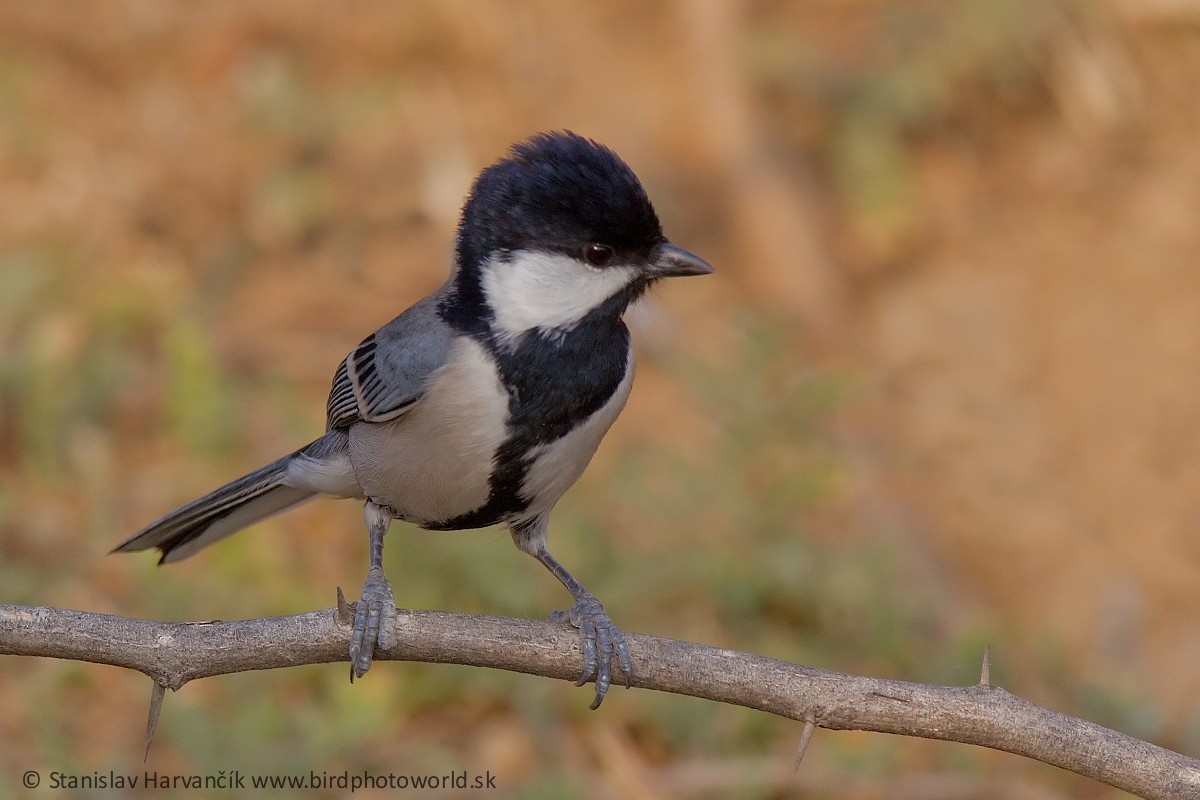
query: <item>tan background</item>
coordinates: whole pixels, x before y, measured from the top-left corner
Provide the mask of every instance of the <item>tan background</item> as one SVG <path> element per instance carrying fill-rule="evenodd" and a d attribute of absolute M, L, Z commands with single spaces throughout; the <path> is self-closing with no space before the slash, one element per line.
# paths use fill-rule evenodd
<path fill-rule="evenodd" d="M 772 3 L 128 3 L 0 3 L 0 600 L 166 618 L 248 617 L 328 606 L 334 585 L 359 586 L 366 552 L 352 504 L 316 504 L 170 570 L 102 554 L 151 517 L 316 435 L 331 371 L 350 346 L 442 280 L 458 207 L 474 173 L 531 131 L 569 127 L 613 146 L 645 180 L 671 238 L 717 264 L 718 276 L 664 286 L 632 317 L 643 360 L 630 408 L 555 521 L 559 554 L 628 628 L 735 646 L 836 669 L 969 683 L 983 642 L 993 645 L 1000 682 L 1039 700 L 1194 754 L 1200 751 L 1200 414 L 1200 6 L 1193 2 Z M 384 665 L 351 690 L 337 667 L 203 681 L 169 698 L 151 766 L 168 771 L 262 770 L 489 769 L 502 775 L 500 796 L 1112 797 L 1115 793 L 1015 759 L 947 745 L 824 732 L 797 777 L 789 772 L 797 728 L 680 699 L 616 692 L 597 715 L 567 686 L 458 669 Z M 145 680 L 106 668 L 0 659 L 0 766 L 14 787 L 21 771 L 138 769 Z M 541 616 L 565 599 L 500 533 L 432 537 L 405 530 L 389 537 L 389 567 L 400 604 Z"/>

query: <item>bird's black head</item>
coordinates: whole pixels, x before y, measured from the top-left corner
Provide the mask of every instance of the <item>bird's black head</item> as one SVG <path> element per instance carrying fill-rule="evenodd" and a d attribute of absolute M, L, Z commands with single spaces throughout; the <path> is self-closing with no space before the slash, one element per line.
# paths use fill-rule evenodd
<path fill-rule="evenodd" d="M 457 246 L 460 265 L 477 264 L 498 251 L 533 250 L 559 253 L 593 262 L 610 260 L 628 263 L 640 259 L 649 259 L 655 247 L 663 241 L 662 230 L 654 210 L 637 176 L 615 153 L 600 144 L 570 132 L 542 133 L 513 146 L 508 157 L 485 169 L 476 181 L 463 211 Z"/>
<path fill-rule="evenodd" d="M 443 311 L 460 327 L 487 330 L 508 340 L 529 331 L 554 332 L 570 330 L 591 314 L 614 320 L 653 282 L 663 277 L 711 273 L 709 264 L 666 241 L 650 201 L 633 171 L 612 151 L 572 132 L 540 134 L 514 146 L 508 157 L 485 169 L 476 181 L 463 210 L 457 241 L 457 260 L 452 301 Z"/>

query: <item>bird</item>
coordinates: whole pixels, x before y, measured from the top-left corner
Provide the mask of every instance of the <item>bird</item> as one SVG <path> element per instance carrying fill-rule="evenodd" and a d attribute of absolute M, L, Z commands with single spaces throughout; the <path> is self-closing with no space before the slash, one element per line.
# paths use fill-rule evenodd
<path fill-rule="evenodd" d="M 628 686 L 633 672 L 626 640 L 598 599 L 548 551 L 549 512 L 581 475 L 630 395 L 635 356 L 623 313 L 661 279 L 713 273 L 710 263 L 667 240 L 645 189 L 631 168 L 612 149 L 568 130 L 539 133 L 511 146 L 506 155 L 478 173 L 461 210 L 449 277 L 440 288 L 364 339 L 337 367 L 327 401 L 325 433 L 314 441 L 159 518 L 116 547 L 113 553 L 159 549 L 161 563 L 176 562 L 251 525 L 318 496 L 361 499 L 369 541 L 368 574 L 355 609 L 349 651 L 351 683 L 370 669 L 376 648 L 385 649 L 394 641 L 395 595 L 383 569 L 384 536 L 395 519 L 435 532 L 506 525 L 517 548 L 538 560 L 571 593 L 573 606 L 550 616 L 580 629 L 581 664 L 578 687 L 595 680 L 594 710 L 602 703 L 615 674 Z"/>

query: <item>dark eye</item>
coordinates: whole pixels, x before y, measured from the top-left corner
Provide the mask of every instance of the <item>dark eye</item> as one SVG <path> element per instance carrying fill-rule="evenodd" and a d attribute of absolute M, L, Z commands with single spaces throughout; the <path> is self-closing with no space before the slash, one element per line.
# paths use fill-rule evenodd
<path fill-rule="evenodd" d="M 615 254 L 614 249 L 607 245 L 594 243 L 585 246 L 583 256 L 587 263 L 595 267 L 602 267 L 611 261 Z"/>

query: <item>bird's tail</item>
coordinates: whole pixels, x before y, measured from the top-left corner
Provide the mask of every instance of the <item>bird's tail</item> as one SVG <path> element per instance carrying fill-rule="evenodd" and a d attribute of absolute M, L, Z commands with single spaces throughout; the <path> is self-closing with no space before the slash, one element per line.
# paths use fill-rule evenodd
<path fill-rule="evenodd" d="M 297 451 L 217 489 L 173 511 L 147 526 L 117 547 L 111 552 L 131 552 L 157 548 L 161 551 L 160 563 L 178 561 L 219 540 L 255 523 L 310 499 L 317 494 L 313 491 L 283 484 L 289 464 L 301 451 Z"/>

